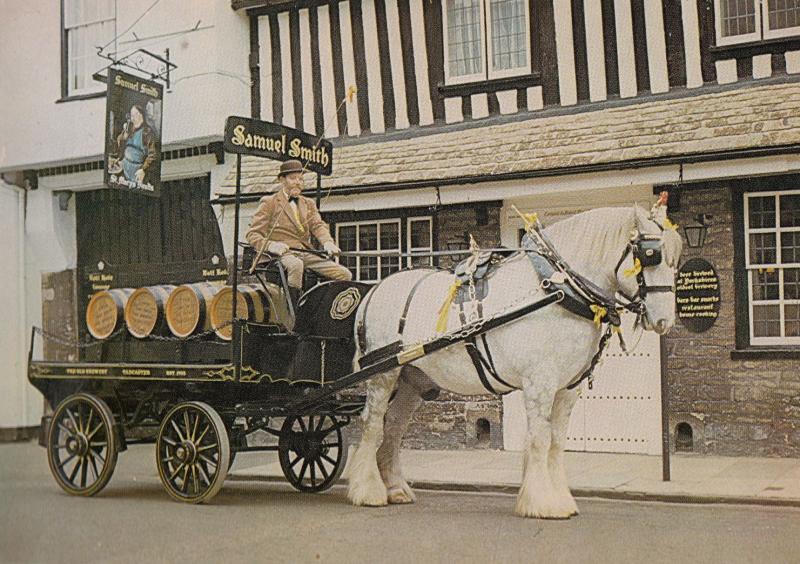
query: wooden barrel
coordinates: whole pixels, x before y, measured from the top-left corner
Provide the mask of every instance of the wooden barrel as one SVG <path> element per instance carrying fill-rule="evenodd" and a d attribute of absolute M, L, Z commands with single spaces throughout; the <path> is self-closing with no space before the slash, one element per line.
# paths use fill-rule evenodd
<path fill-rule="evenodd" d="M 114 333 L 121 324 L 124 318 L 124 311 L 128 298 L 135 291 L 131 288 L 120 288 L 99 291 L 91 297 L 86 310 L 86 324 L 89 332 L 95 339 L 105 339 Z"/>
<path fill-rule="evenodd" d="M 144 338 L 152 334 L 163 334 L 168 330 L 166 322 L 164 309 L 170 294 L 176 287 L 171 285 L 160 285 L 140 288 L 134 291 L 128 298 L 124 313 L 125 321 L 130 334 L 138 338 Z"/>
<path fill-rule="evenodd" d="M 237 311 L 237 317 L 243 319 L 256 322 L 263 322 L 267 320 L 270 312 L 269 297 L 262 287 L 258 284 L 244 284 L 238 286 Z M 221 339 L 228 340 L 232 339 L 232 326 L 226 323 L 231 321 L 233 291 L 231 286 L 226 286 L 217 293 L 211 303 L 210 310 L 211 326 L 218 328 L 215 332 Z"/>
<path fill-rule="evenodd" d="M 210 304 L 220 287 L 207 282 L 185 284 L 177 287 L 170 294 L 166 304 L 166 318 L 168 326 L 173 335 L 180 337 L 187 337 L 198 331 L 204 331 L 210 328 L 210 318 L 207 314 Z"/>

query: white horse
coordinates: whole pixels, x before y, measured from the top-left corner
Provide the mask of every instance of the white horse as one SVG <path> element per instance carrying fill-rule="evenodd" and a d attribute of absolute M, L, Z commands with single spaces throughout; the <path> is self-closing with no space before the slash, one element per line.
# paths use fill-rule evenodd
<path fill-rule="evenodd" d="M 602 331 L 599 324 L 553 304 L 485 333 L 496 372 L 508 386 L 494 382 L 498 392 L 522 389 L 528 421 L 522 483 L 517 497 L 516 512 L 520 516 L 563 519 L 579 513 L 568 486 L 563 458 L 568 422 L 579 391 L 569 388 L 589 366 L 598 349 Z M 664 229 L 644 210 L 636 206 L 629 208 L 604 208 L 586 212 L 552 225 L 544 233 L 571 269 L 612 295 L 638 296 L 644 312 L 644 328 L 664 335 L 674 324 L 674 278 L 683 242 L 674 229 Z M 463 343 L 458 343 L 371 378 L 368 383 L 362 438 L 348 468 L 349 498 L 354 505 L 381 506 L 390 503 L 413 503 L 415 495 L 403 477 L 399 460 L 401 439 L 414 411 L 421 403 L 421 393 L 437 387 L 466 395 L 487 394 Z M 438 313 L 455 278 L 451 272 L 424 270 L 401 271 L 378 284 L 360 306 L 356 318 L 364 325 L 360 337 L 365 341 L 365 354 L 399 340 L 409 346 L 434 338 Z M 489 290 L 482 304 L 484 319 L 543 297 L 542 283 L 525 252 L 505 258 L 491 277 Z M 660 238 L 663 259 L 633 275 L 635 238 Z M 446 331 L 456 331 L 461 325 L 462 319 L 453 304 Z M 407 306 L 403 333 L 398 332 L 399 320 Z M 421 277 L 409 305 L 407 298 Z M 474 313 L 467 301 L 467 313 Z"/>

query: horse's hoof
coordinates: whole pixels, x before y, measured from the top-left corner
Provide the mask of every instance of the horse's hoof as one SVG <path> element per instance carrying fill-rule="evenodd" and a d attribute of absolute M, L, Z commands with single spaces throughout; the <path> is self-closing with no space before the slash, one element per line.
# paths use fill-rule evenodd
<path fill-rule="evenodd" d="M 411 504 L 415 502 L 414 496 L 409 494 L 401 489 L 393 490 L 388 494 L 388 504 Z"/>
<path fill-rule="evenodd" d="M 348 493 L 348 497 L 352 504 L 356 506 L 360 506 L 379 507 L 388 505 L 388 501 L 385 488 L 383 491 L 370 491 L 366 488 L 351 488 Z"/>

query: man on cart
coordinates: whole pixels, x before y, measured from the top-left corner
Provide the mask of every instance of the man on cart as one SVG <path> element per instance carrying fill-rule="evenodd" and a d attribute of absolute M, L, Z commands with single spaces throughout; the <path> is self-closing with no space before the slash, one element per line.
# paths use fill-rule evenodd
<path fill-rule="evenodd" d="M 268 252 L 278 257 L 286 271 L 292 304 L 297 304 L 302 291 L 303 273 L 306 267 L 326 278 L 337 280 L 352 280 L 351 271 L 329 258 L 341 252 L 333 239 L 328 226 L 321 217 L 314 200 L 301 195 L 304 184 L 304 168 L 299 160 L 288 160 L 281 164 L 278 175 L 280 188 L 275 194 L 261 198 L 258 208 L 252 218 L 246 239 L 256 250 L 259 255 Z M 314 252 L 311 235 L 319 241 L 328 257 L 324 257 Z"/>

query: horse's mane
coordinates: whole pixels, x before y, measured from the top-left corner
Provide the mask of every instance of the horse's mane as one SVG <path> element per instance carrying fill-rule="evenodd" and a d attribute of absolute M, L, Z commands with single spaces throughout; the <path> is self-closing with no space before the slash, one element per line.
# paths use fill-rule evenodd
<path fill-rule="evenodd" d="M 545 233 L 555 246 L 557 251 L 573 269 L 579 272 L 590 271 L 597 271 L 600 265 L 607 266 L 607 275 L 612 276 L 612 272 L 632 235 L 637 228 L 641 233 L 662 236 L 662 252 L 667 265 L 674 268 L 677 264 L 681 253 L 682 245 L 681 238 L 674 229 L 661 229 L 649 216 L 648 212 L 638 206 L 602 208 L 590 210 L 560 221 L 545 229 Z"/>

